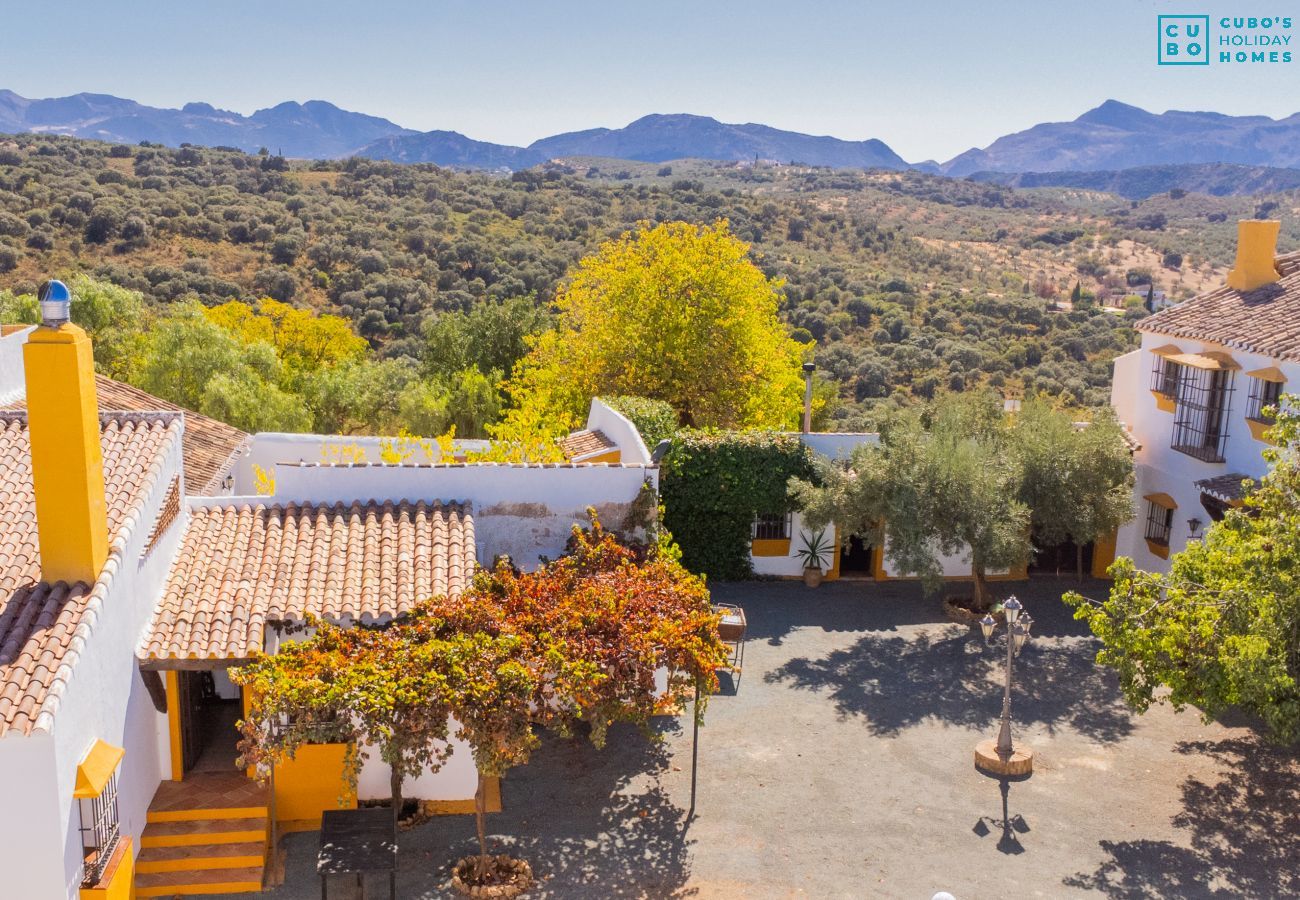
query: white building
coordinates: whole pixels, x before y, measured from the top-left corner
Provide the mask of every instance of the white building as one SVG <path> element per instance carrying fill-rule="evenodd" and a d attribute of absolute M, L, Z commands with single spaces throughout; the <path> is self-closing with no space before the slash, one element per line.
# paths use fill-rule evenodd
<path fill-rule="evenodd" d="M 1262 476 L 1268 467 L 1261 455 L 1268 423 L 1261 410 L 1284 394 L 1300 392 L 1300 251 L 1277 256 L 1278 221 L 1244 221 L 1240 223 L 1237 259 L 1225 286 L 1170 307 L 1138 323 L 1142 346 L 1115 361 L 1111 402 L 1135 441 L 1137 517 L 1119 530 L 1116 555 L 1130 556 L 1141 569 L 1168 571 L 1168 559 L 1242 498 L 1242 482 Z"/>
<path fill-rule="evenodd" d="M 318 827 L 321 813 L 345 794 L 342 745 L 312 745 L 275 772 L 274 793 L 235 768 L 236 722 L 249 703 L 225 672 L 258 651 L 273 652 L 285 630 L 310 613 L 344 623 L 387 618 L 426 598 L 461 591 L 477 566 L 505 553 L 524 569 L 562 553 L 574 524 L 586 523 L 588 506 L 616 528 L 659 475 L 630 421 L 596 401 L 586 430 L 570 437 L 568 461 L 554 464 L 468 464 L 411 454 L 398 463 L 386 462 L 383 441 L 339 436 L 249 435 L 94 374 L 90 343 L 79 327 L 56 324 L 0 331 L 0 412 L 0 866 L 6 872 L 0 896 L 26 900 L 145 897 L 260 890 L 272 831 Z M 414 780 L 408 794 L 442 811 L 472 812 L 477 775 L 469 752 L 461 752 L 443 769 Z M 371 759 L 350 802 L 388 795 L 387 770 Z M 500 793 L 489 786 L 489 808 L 499 807 Z M 259 484 L 254 464 L 271 474 Z"/>

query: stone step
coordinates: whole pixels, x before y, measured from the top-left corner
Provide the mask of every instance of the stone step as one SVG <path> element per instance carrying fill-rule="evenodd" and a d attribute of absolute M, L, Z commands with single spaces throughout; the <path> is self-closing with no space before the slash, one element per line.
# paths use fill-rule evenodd
<path fill-rule="evenodd" d="M 233 844 L 251 842 L 265 842 L 268 834 L 268 816 L 264 813 L 258 816 L 230 819 L 193 819 L 147 823 L 140 842 L 143 848 L 189 846 L 213 844 Z"/>
<path fill-rule="evenodd" d="M 262 891 L 264 869 L 260 865 L 234 869 L 211 869 L 198 871 L 137 873 L 135 897 L 163 897 L 252 892 Z"/>
<path fill-rule="evenodd" d="M 175 846 L 157 846 L 143 847 L 136 861 L 136 871 L 140 873 L 177 872 L 213 869 L 255 868 L 265 863 L 266 844 L 262 840 L 237 843 L 216 843 Z"/>

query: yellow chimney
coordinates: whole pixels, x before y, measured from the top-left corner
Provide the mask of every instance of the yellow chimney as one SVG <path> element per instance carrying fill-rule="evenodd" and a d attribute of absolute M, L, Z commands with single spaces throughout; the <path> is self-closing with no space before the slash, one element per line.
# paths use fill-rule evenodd
<path fill-rule="evenodd" d="M 100 428 L 91 341 L 82 329 L 66 321 L 67 300 L 61 317 L 41 304 L 46 323 L 33 331 L 24 347 L 24 358 L 30 447 L 43 581 L 94 582 L 104 566 L 108 551 L 107 515 Z"/>
<path fill-rule="evenodd" d="M 1236 264 L 1227 277 L 1227 285 L 1244 293 L 1277 281 L 1281 277 L 1275 268 L 1276 244 L 1281 222 L 1274 220 L 1241 220 L 1238 224 L 1239 229 Z"/>

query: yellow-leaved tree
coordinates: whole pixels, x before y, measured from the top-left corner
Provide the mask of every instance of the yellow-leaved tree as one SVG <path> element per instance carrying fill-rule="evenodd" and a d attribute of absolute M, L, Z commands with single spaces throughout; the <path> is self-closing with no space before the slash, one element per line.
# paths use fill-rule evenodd
<path fill-rule="evenodd" d="M 320 368 L 362 359 L 366 356 L 369 346 L 365 339 L 355 334 L 346 320 L 334 315 L 317 315 L 310 310 L 300 309 L 270 298 L 262 298 L 255 309 L 242 301 L 230 301 L 206 310 L 207 318 L 248 343 L 260 341 L 274 346 L 281 362 L 291 373 L 312 372 Z"/>
<path fill-rule="evenodd" d="M 685 426 L 732 428 L 795 428 L 802 404 L 801 362 L 810 355 L 811 346 L 795 341 L 777 315 L 782 281 L 767 278 L 749 257 L 749 246 L 732 235 L 724 219 L 709 227 L 682 222 L 640 225 L 581 261 L 557 296 L 558 326 L 537 338 L 530 353 L 518 364 L 506 388 L 514 404 L 501 428 L 518 430 L 520 425 L 559 432 L 579 424 L 593 395 L 631 395 L 667 401 Z"/>

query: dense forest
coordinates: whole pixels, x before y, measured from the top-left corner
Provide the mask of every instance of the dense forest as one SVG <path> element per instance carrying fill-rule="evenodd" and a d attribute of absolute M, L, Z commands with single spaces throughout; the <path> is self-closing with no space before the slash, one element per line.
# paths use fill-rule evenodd
<path fill-rule="evenodd" d="M 1265 198 L 1211 197 L 1174 191 L 1137 202 L 1078 189 L 1021 189 L 913 173 L 838 171 L 800 167 L 691 162 L 656 165 L 585 159 L 558 161 L 507 176 L 354 159 L 311 163 L 217 148 L 112 145 L 70 138 L 27 135 L 0 138 L 0 313 L 12 317 L 43 277 L 82 274 L 139 293 L 139 328 L 220 326 L 239 339 L 239 324 L 211 310 L 233 298 L 253 303 L 263 298 L 344 319 L 366 347 L 328 365 L 248 359 L 244 388 L 265 384 L 282 390 L 292 411 L 242 424 L 362 431 L 401 425 L 427 432 L 458 421 L 460 435 L 478 433 L 503 410 L 500 385 L 535 335 L 551 326 L 550 302 L 580 258 L 640 223 L 728 221 L 766 276 L 783 281 L 780 313 L 799 341 L 815 340 L 820 373 L 833 385 L 828 427 L 849 430 L 869 424 L 876 405 L 988 385 L 1006 393 L 1045 392 L 1085 406 L 1104 403 L 1112 358 L 1133 346 L 1148 282 L 1178 298 L 1212 285 L 1231 258 L 1235 218 L 1262 212 L 1283 217 L 1287 247 L 1297 241 L 1294 193 Z M 168 372 L 148 377 L 147 340 L 116 374 L 165 393 Z M 172 353 L 186 345 L 180 332 L 172 336 Z"/>

